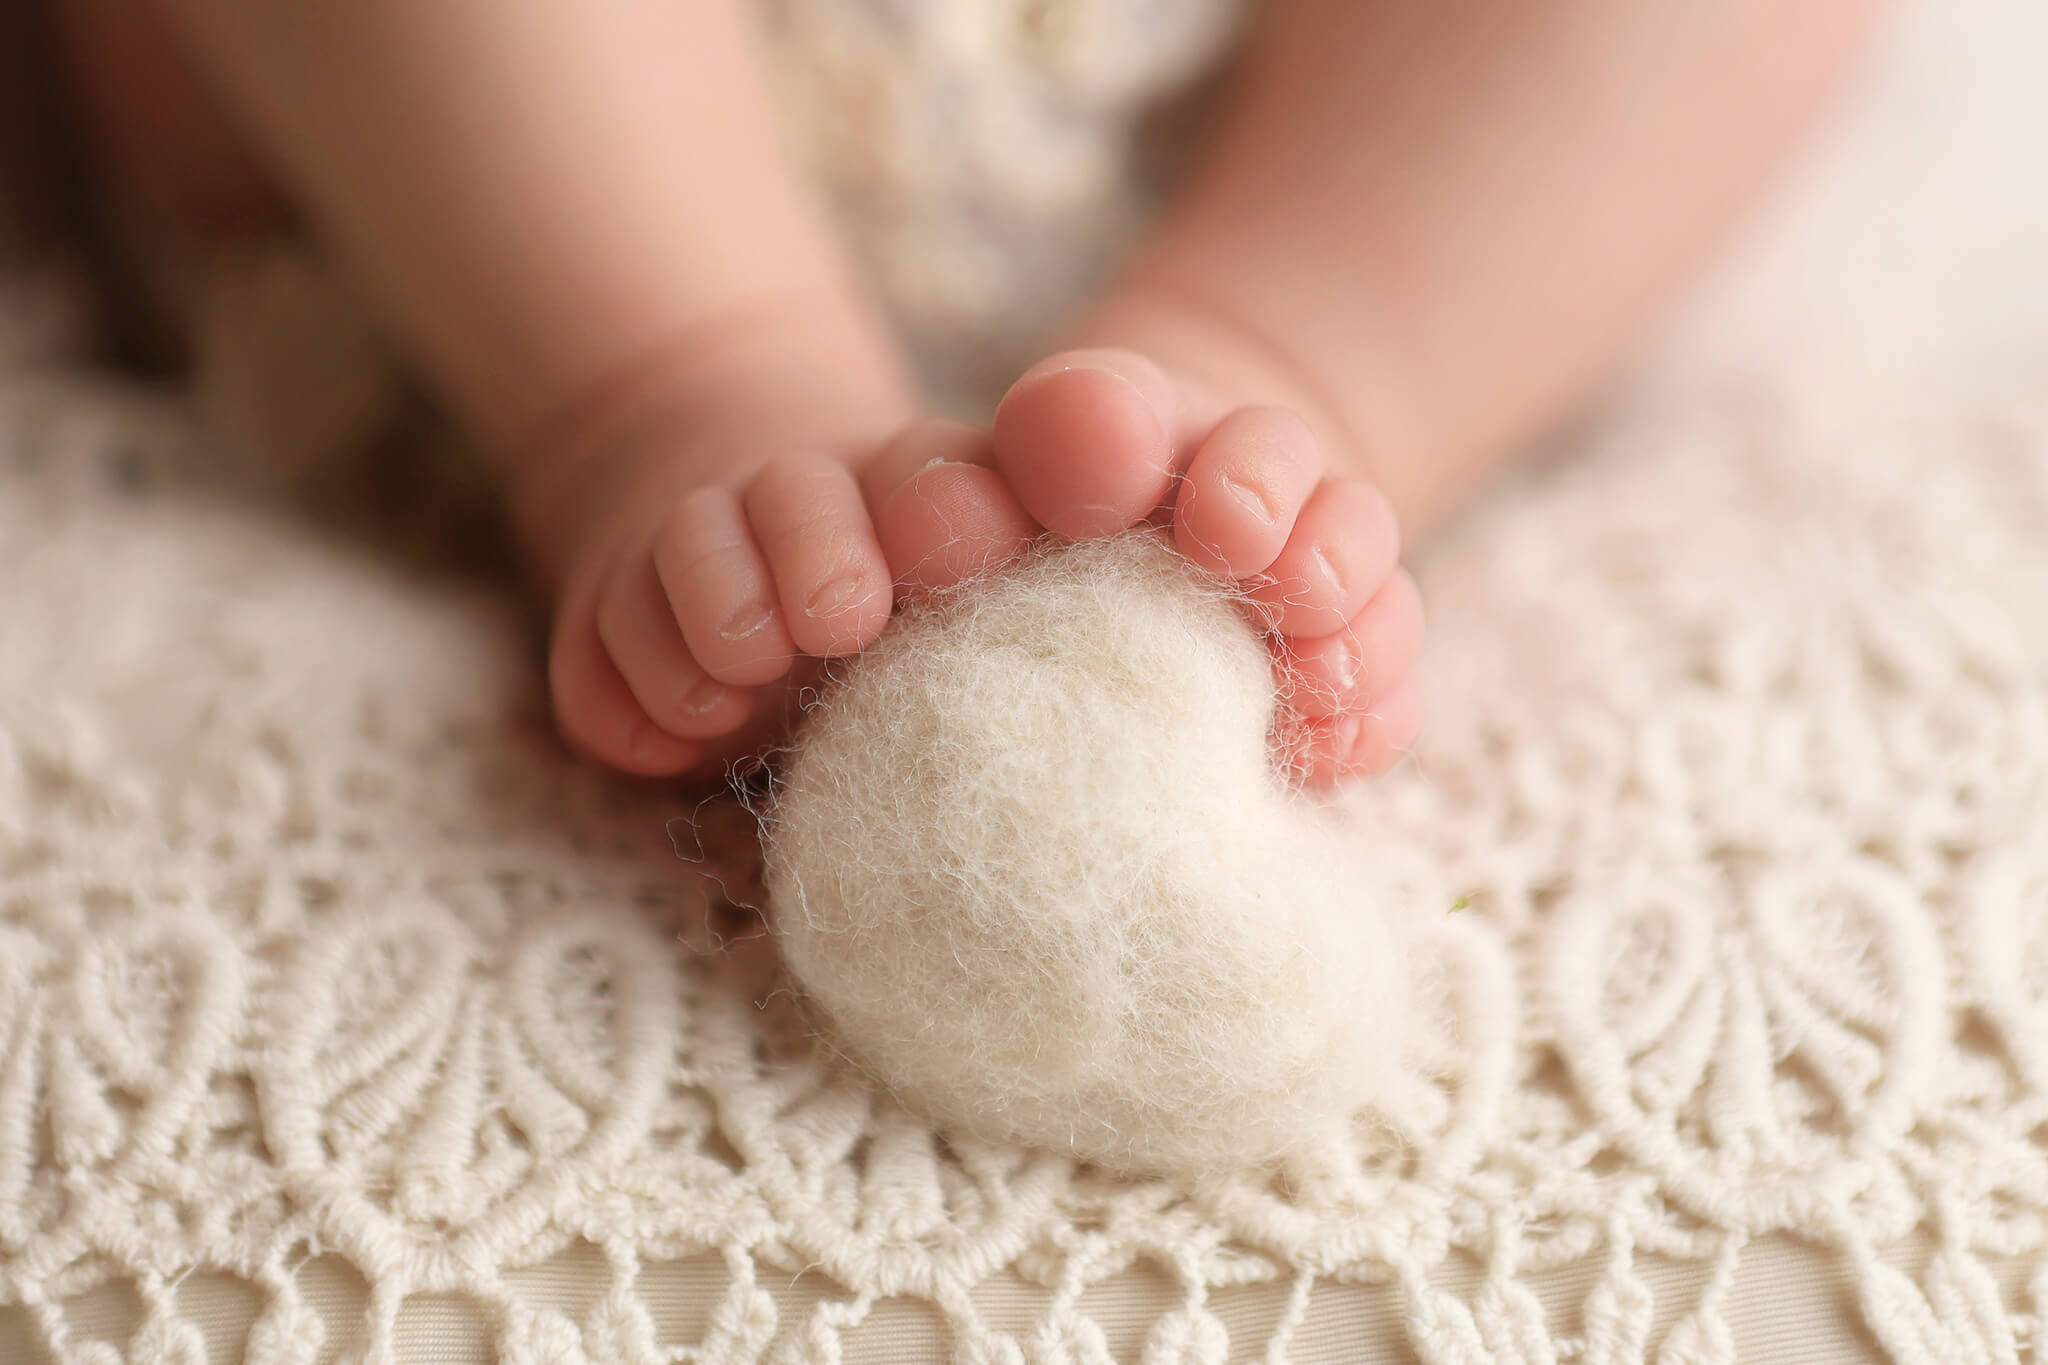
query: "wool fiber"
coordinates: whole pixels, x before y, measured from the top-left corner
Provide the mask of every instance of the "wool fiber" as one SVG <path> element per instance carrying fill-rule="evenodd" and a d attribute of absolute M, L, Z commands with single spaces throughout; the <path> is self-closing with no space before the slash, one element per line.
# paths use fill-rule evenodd
<path fill-rule="evenodd" d="M 1390 919 L 1326 810 L 1291 786 L 1271 755 L 1277 697 L 1271 661 L 1239 604 L 1149 532 L 1044 549 L 1013 568 L 913 606 L 812 708 L 772 794 L 764 825 L 772 916 L 791 973 L 850 1055 L 912 1108 L 977 1137 L 1054 1149 L 1117 1171 L 1195 1173 L 1259 1166 L 1328 1149 L 1373 1097 L 1396 1060 L 1405 973 Z"/>

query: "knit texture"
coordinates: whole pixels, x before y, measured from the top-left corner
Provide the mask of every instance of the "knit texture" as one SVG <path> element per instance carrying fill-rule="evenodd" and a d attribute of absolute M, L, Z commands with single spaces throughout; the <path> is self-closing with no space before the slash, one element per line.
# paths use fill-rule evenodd
<path fill-rule="evenodd" d="M 551 736 L 522 608 L 502 582 L 415 566 L 402 547 L 300 517 L 237 475 L 184 396 L 129 389 L 72 364 L 62 281 L 36 274 L 0 294 L 0 1313 L 67 1364 L 201 1360 L 185 1289 L 224 1276 L 251 1300 L 251 1365 L 394 1358 L 401 1315 L 448 1295 L 476 1308 L 505 1360 L 839 1361 L 892 1295 L 919 1303 L 969 1362 L 1103 1361 L 1119 1325 L 1095 1314 L 1089 1288 L 1143 1267 L 1167 1287 L 1139 1336 L 1146 1361 L 1285 1360 L 1315 1302 L 1364 1281 L 1399 1303 L 1402 1341 L 1425 1363 L 1730 1361 L 1729 1290 L 1752 1243 L 1785 1232 L 1844 1267 L 1875 1343 L 1912 1365 L 2041 1358 L 2048 1252 L 2048 416 L 2018 404 L 1807 403 L 1800 394 L 1673 393 L 1614 414 L 1560 465 L 1509 488 L 1419 567 L 1431 610 L 1428 729 L 1412 759 L 1343 802 L 1348 839 L 1386 901 L 1415 917 L 1405 1082 L 1318 1181 L 1119 1182 L 1056 1155 L 939 1134 L 879 1094 L 810 1031 L 764 927 L 752 822 L 739 807 L 609 782 L 566 759 Z M 728 1277 L 709 1319 L 679 1337 L 649 1310 L 657 1264 L 711 1255 Z M 532 1287 L 525 1270 L 578 1255 L 600 1264 L 604 1291 L 573 1311 Z M 116 1344 L 86 1338 L 73 1305 L 103 1283 L 132 1296 L 136 1328 Z M 1226 1297 L 1258 1283 L 1286 1286 L 1278 1319 L 1248 1340 L 1224 1327 Z M 307 1281 L 337 1264 L 367 1290 L 360 1322 L 317 1312 Z M 1013 1274 L 1048 1290 L 1027 1322 L 1000 1319 L 984 1290 Z M 1673 1302 L 1653 1286 L 1652 1259 L 1696 1265 L 1696 1289 Z M 1590 1288 L 1566 1301 L 1536 1295 L 1548 1269 L 1587 1264 Z M 1901 1272 L 1888 1253 L 1912 1233 L 1932 1241 L 1928 1265 Z M 828 1288 L 799 1311 L 771 1292 L 804 1272 Z"/>

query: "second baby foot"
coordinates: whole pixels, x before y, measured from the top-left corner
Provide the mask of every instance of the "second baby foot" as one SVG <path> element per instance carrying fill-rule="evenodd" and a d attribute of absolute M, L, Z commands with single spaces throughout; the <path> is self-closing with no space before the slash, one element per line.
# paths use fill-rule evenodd
<path fill-rule="evenodd" d="M 892 462 L 908 479 L 878 504 L 877 529 L 898 579 L 929 586 L 953 582 L 1020 549 L 1040 527 L 1069 538 L 1110 535 L 1151 519 L 1168 527 L 1178 549 L 1200 567 L 1239 584 L 1266 624 L 1289 712 L 1282 730 L 1291 758 L 1318 784 L 1385 769 L 1411 744 L 1421 719 L 1415 668 L 1422 628 L 1421 603 L 1413 581 L 1399 566 L 1400 535 L 1389 500 L 1291 410 L 1277 406 L 1220 402 L 1143 355 L 1124 349 L 1082 349 L 1057 354 L 1028 370 L 1004 396 L 987 436 L 954 423 L 927 423 L 914 439 L 915 457 Z"/>

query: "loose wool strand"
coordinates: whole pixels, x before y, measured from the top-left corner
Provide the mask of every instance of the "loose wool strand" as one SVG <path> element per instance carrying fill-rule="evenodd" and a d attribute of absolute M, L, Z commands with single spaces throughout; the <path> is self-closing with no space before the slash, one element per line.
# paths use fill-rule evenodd
<path fill-rule="evenodd" d="M 1390 919 L 1326 810 L 1290 786 L 1271 755 L 1276 702 L 1271 661 L 1237 602 L 1149 533 L 1048 548 L 1011 569 L 911 608 L 812 710 L 766 809 L 767 887 L 787 966 L 847 1051 L 908 1105 L 970 1134 L 1057 1150 L 1116 1170 L 1197 1172 L 1257 1166 L 1327 1148 L 1371 1101 L 1397 1057 L 1405 971 Z"/>

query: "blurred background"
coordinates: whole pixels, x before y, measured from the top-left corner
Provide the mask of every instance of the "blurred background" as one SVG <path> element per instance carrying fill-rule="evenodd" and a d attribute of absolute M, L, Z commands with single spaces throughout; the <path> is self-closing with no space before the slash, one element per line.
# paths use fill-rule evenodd
<path fill-rule="evenodd" d="M 1032 31 L 1020 6 L 905 7 L 780 0 L 763 4 L 792 137 L 830 194 L 857 258 L 944 403 L 971 410 L 1036 354 L 1048 333 L 1129 249 L 1172 171 L 1243 15 L 1223 0 L 1074 7 L 1038 39 L 992 48 L 990 32 Z M 364 316 L 202 96 L 151 54 L 163 43 L 141 7 L 114 0 L 7 1 L 0 52 L 4 333 L 14 359 L 90 352 L 154 377 L 179 376 L 223 450 L 257 466 L 310 472 L 396 437 L 420 438 L 417 397 Z M 2048 331 L 2048 101 L 2036 65 L 2048 45 L 2048 10 L 2023 0 L 1897 3 L 1847 99 L 1639 370 L 1654 387 L 1757 384 L 1832 394 L 2038 392 Z M 109 109 L 178 109 L 144 154 L 106 128 Z M 176 219 L 224 229 L 201 246 Z"/>

